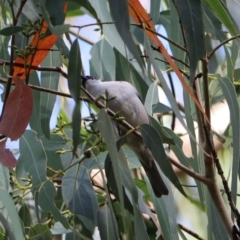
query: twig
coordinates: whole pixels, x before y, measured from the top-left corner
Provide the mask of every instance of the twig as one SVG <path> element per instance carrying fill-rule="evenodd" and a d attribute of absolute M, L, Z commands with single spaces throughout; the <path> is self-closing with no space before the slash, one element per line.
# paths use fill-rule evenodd
<path fill-rule="evenodd" d="M 178 224 L 179 228 L 187 233 L 192 236 L 199 240 L 205 240 L 203 238 L 198 235 L 198 234 L 187 228 L 181 224 Z"/>
<path fill-rule="evenodd" d="M 77 33 L 75 33 L 75 32 L 70 30 L 69 33 L 78 38 L 87 43 L 91 45 L 94 45 L 94 42 L 88 39 Z"/>
<path fill-rule="evenodd" d="M 213 55 L 220 47 L 229 42 L 240 37 L 240 35 L 239 35 L 232 37 L 223 41 L 216 47 L 207 55 L 207 59 L 210 60 Z"/>
<path fill-rule="evenodd" d="M 171 73 L 168 72 L 168 76 L 169 80 L 172 93 L 175 100 L 176 100 L 176 97 L 175 90 L 172 78 Z M 175 127 L 176 116 L 173 110 L 172 116 L 172 120 L 171 127 L 172 131 L 174 131 Z"/>
<path fill-rule="evenodd" d="M 182 164 L 180 162 L 176 161 L 173 159 L 169 157 L 168 156 L 169 161 L 176 167 L 181 170 L 188 175 L 201 182 L 207 185 L 210 183 L 210 180 L 204 176 L 186 167 Z"/>

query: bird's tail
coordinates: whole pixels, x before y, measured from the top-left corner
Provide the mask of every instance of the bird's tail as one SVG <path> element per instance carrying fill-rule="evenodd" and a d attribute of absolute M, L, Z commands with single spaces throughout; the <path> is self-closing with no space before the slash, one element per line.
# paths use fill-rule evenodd
<path fill-rule="evenodd" d="M 145 171 L 147 175 L 153 190 L 156 197 L 161 197 L 163 195 L 168 195 L 169 192 L 158 170 L 154 160 L 152 160 L 152 162 L 151 167 L 147 167 L 143 165 Z"/>

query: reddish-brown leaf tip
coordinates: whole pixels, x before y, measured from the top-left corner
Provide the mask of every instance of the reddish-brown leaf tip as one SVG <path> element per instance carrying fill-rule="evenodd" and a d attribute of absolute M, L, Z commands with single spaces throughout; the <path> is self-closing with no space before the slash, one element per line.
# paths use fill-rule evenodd
<path fill-rule="evenodd" d="M 13 168 L 16 167 L 17 163 L 18 163 L 14 156 L 10 150 L 5 148 L 6 139 L 2 140 L 4 141 L 0 141 L 0 163 L 1 163 L 5 166 L 9 168 Z"/>

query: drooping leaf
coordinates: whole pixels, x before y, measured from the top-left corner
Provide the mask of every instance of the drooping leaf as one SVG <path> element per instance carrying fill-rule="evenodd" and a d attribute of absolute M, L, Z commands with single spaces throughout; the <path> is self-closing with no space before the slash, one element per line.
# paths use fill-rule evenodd
<path fill-rule="evenodd" d="M 109 43 L 105 38 L 103 38 L 95 44 L 92 47 L 90 52 L 91 56 L 90 63 L 90 69 L 91 75 L 98 77 L 104 80 L 110 80 L 115 78 L 116 66 L 116 62 L 115 57 L 112 46 Z"/>
<path fill-rule="evenodd" d="M 1 122 L 0 123 L 0 133 L 8 137 L 12 140 L 16 140 L 22 135 L 26 128 L 29 122 L 33 106 L 33 99 L 32 92 L 31 88 L 23 83 L 23 82 L 16 78 L 14 78 L 15 83 L 15 87 L 13 91 L 9 94 L 4 111 Z"/>
<path fill-rule="evenodd" d="M 41 92 L 33 89 L 32 91 L 33 95 L 33 108 L 29 124 L 30 124 L 31 129 L 34 131 L 36 131 L 39 136 L 43 135 L 40 122 L 40 105 L 41 97 L 40 99 L 41 93 Z M 36 86 L 40 86 L 40 83 L 39 78 L 36 72 L 34 72 L 30 75 L 29 82 L 29 83 Z"/>
<path fill-rule="evenodd" d="M 10 26 L 12 27 L 7 27 L 3 29 L 0 30 L 0 35 L 9 36 L 10 36 L 22 31 L 24 28 L 25 27 L 19 26 Z"/>
<path fill-rule="evenodd" d="M 18 163 L 14 156 L 10 150 L 5 148 L 6 140 L 7 139 L 0 141 L 0 163 L 9 168 L 13 168 L 16 167 L 17 163 Z"/>
<path fill-rule="evenodd" d="M 9 171 L 8 167 L 3 166 L 5 165 L 0 164 L 0 177 L 1 175 L 0 182 L 0 187 L 2 187 L 2 188 L 7 190 L 8 191 L 9 189 L 9 185 L 10 187 L 9 183 L 10 183 Z"/>
<path fill-rule="evenodd" d="M 40 99 L 40 115 L 39 117 L 41 125 L 42 131 L 47 138 L 51 137 L 50 136 L 50 121 L 53 109 L 56 99 L 56 95 L 52 94 L 48 92 L 41 92 Z M 48 89 L 56 91 L 58 87 L 59 77 L 60 74 L 57 72 L 42 72 L 41 77 L 41 86 Z M 59 52 L 55 51 L 50 51 L 48 56 L 46 58 L 43 63 L 45 65 L 54 67 L 62 65 L 61 64 L 61 60 Z"/>
<path fill-rule="evenodd" d="M 31 226 L 29 230 L 29 238 L 32 239 L 37 239 L 41 237 L 44 239 L 52 239 L 52 235 L 47 224 L 37 224 L 32 226 Z"/>
<path fill-rule="evenodd" d="M 55 188 L 52 182 L 47 182 L 47 183 L 43 185 L 39 192 L 38 198 L 39 205 L 43 211 L 52 213 L 55 221 L 57 222 L 58 221 L 62 223 L 62 224 L 66 229 L 69 228 L 69 225 L 66 218 L 64 217 L 56 206 L 54 202 L 54 198 L 56 193 Z"/>
<path fill-rule="evenodd" d="M 75 102 L 74 110 L 73 111 L 72 117 L 73 137 L 72 135 L 73 143 L 73 153 L 75 153 L 77 149 L 78 145 L 80 141 L 80 135 L 81 115 L 79 102 L 81 83 L 81 70 L 82 66 L 80 53 L 80 49 L 78 43 L 78 39 L 76 39 L 72 45 L 70 52 L 70 55 L 68 69 L 68 84 L 69 90 Z"/>
<path fill-rule="evenodd" d="M 176 216 L 176 212 L 174 206 L 173 208 L 174 203 L 173 194 L 169 182 L 167 181 L 165 176 L 163 176 L 163 178 L 169 190 L 169 194 L 166 196 L 160 198 L 156 198 L 155 194 L 150 186 L 150 184 L 149 180 L 145 177 L 145 180 L 148 186 L 148 187 L 152 201 L 154 205 L 155 209 L 161 228 L 161 230 L 164 236 L 164 238 L 169 239 L 178 239 L 177 231 Z"/>
<path fill-rule="evenodd" d="M 24 240 L 24 238 L 21 225 L 19 219 L 18 214 L 13 201 L 11 197 L 7 191 L 1 187 L 0 186 L 0 190 L 1 202 L 6 209 L 9 217 L 11 221 L 11 225 L 13 233 L 15 237 L 15 239 Z"/>
<path fill-rule="evenodd" d="M 140 126 L 140 128 L 143 140 L 145 144 L 149 149 L 152 153 L 154 157 L 161 169 L 164 173 L 170 180 L 175 186 L 185 197 L 187 196 L 183 189 L 181 184 L 175 172 L 174 172 L 170 163 L 166 156 L 165 150 L 164 150 L 162 141 L 160 136 L 155 129 L 151 126 L 147 124 L 144 124 Z"/>
<path fill-rule="evenodd" d="M 75 153 L 80 142 L 80 136 L 81 120 L 81 115 L 80 106 L 76 104 L 73 111 L 72 118 L 72 123 L 73 133 L 72 137 L 73 145 L 73 153 Z"/>
<path fill-rule="evenodd" d="M 237 31 L 236 32 L 234 24 L 229 14 L 226 10 L 226 5 L 225 7 L 222 1 L 221 2 L 217 0 L 206 0 L 207 4 L 209 5 L 211 9 L 215 14 L 222 22 L 226 27 L 232 35 L 236 35 Z"/>
<path fill-rule="evenodd" d="M 130 31 L 130 24 L 128 8 L 128 1 L 126 0 L 120 0 L 122 1 L 114 0 L 109 0 L 109 5 L 112 16 L 117 30 L 119 34 L 128 48 L 131 52 L 141 67 L 143 66 L 143 62 L 141 58 L 140 57 L 140 53 L 137 48 Z"/>
<path fill-rule="evenodd" d="M 158 91 L 158 86 L 156 82 L 156 81 L 152 83 L 149 88 L 147 94 L 145 101 L 145 104 L 144 105 L 146 109 L 148 114 L 151 116 L 152 116 L 153 109 L 153 105 L 157 104 L 159 102 Z"/>
<path fill-rule="evenodd" d="M 117 225 L 117 221 L 114 215 L 114 214 L 108 206 L 104 206 L 98 210 L 97 217 L 99 230 L 101 238 L 102 239 L 110 240 L 113 239 L 117 239 L 119 238 L 118 229 L 116 229 Z"/>
<path fill-rule="evenodd" d="M 233 200 L 236 204 L 237 192 L 237 186 L 238 178 L 240 175 L 239 156 L 240 158 L 240 112 L 236 94 L 235 89 L 233 85 L 228 78 L 222 78 L 218 75 L 219 83 L 220 85 L 225 98 L 229 107 L 230 113 L 230 119 L 232 127 L 233 143 L 234 143 L 233 148 L 233 152 L 232 173 L 232 178 L 231 191 Z"/>
<path fill-rule="evenodd" d="M 31 175 L 33 179 L 32 181 L 32 185 L 33 189 L 34 189 L 40 185 L 40 184 L 46 180 L 46 171 L 47 159 L 45 151 L 40 140 L 39 141 L 35 132 L 27 129 L 20 139 L 19 145 L 20 151 L 20 155 L 19 160 L 24 166 L 25 171 L 29 173 Z"/>
<path fill-rule="evenodd" d="M 62 192 L 63 198 L 67 205 L 70 211 L 75 214 L 79 214 L 85 216 L 95 224 L 97 215 L 98 206 L 97 201 L 93 187 L 88 174 L 85 167 L 83 166 L 78 167 L 74 166 L 67 171 L 63 178 L 62 185 Z"/>
<path fill-rule="evenodd" d="M 27 205 L 24 203 L 21 207 L 19 211 L 19 216 L 23 223 L 25 227 L 30 227 L 31 223 L 31 218 L 30 211 Z"/>
<path fill-rule="evenodd" d="M 193 92 L 186 82 L 178 68 L 173 60 L 169 54 L 161 41 L 160 41 L 155 33 L 155 28 L 152 21 L 151 20 L 144 9 L 139 1 L 140 0 L 129 0 L 129 11 L 132 17 L 136 23 L 142 25 L 143 23 L 146 25 L 144 29 L 146 33 L 146 34 L 153 42 L 157 47 L 159 52 L 163 55 L 165 59 L 172 68 L 181 82 L 183 86 L 183 87 L 188 93 L 196 104 L 199 109 L 205 117 L 207 119 L 205 112 L 197 99 L 193 93 Z M 158 78 L 161 79 L 159 72 L 156 68 L 157 68 L 156 64 L 152 56 L 148 57 L 151 58 L 151 64 L 155 64 L 154 69 L 157 73 Z M 147 54 L 150 55 L 150 46 L 147 46 Z M 181 123 L 185 126 L 184 122 L 180 119 Z M 151 30 L 146 29 L 146 26 L 148 28 Z M 165 89 L 163 90 L 166 90 L 166 86 Z"/>
<path fill-rule="evenodd" d="M 185 36 L 187 46 L 190 65 L 190 81 L 192 82 L 194 81 L 195 73 L 198 61 L 204 56 L 206 50 L 205 49 L 204 30 L 202 14 L 202 10 L 201 1 L 199 0 L 192 1 L 186 0 L 174 0 L 179 16 L 184 33 L 184 38 Z"/>
<path fill-rule="evenodd" d="M 40 137 L 40 139 L 42 142 L 44 149 L 50 151 L 55 151 L 60 149 L 64 147 L 64 146 L 67 142 L 68 141 L 60 136 L 61 135 L 55 134 L 51 134 L 51 139 L 48 139 L 44 136 Z"/>

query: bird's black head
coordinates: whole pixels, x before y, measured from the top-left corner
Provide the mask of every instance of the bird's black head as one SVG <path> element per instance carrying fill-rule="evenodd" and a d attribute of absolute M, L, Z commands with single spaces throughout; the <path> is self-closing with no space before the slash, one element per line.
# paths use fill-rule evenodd
<path fill-rule="evenodd" d="M 94 77 L 90 76 L 81 76 L 82 78 L 82 84 L 85 89 L 85 87 L 86 81 L 90 79 L 91 80 L 96 79 Z"/>

